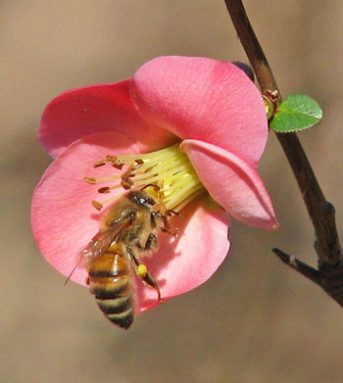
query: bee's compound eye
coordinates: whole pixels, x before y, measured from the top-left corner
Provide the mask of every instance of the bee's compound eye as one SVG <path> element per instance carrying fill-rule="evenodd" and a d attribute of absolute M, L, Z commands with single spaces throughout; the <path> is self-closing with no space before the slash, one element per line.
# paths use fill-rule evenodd
<path fill-rule="evenodd" d="M 149 197 L 148 197 L 146 198 L 145 199 L 145 203 L 150 204 L 148 205 L 154 206 L 156 203 L 154 199 Z"/>
<path fill-rule="evenodd" d="M 148 274 L 148 270 L 146 265 L 142 264 L 139 264 L 137 267 L 137 275 L 142 278 L 143 278 Z"/>

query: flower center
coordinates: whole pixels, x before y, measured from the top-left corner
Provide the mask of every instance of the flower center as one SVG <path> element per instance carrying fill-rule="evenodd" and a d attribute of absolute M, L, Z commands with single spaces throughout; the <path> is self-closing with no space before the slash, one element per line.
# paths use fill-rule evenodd
<path fill-rule="evenodd" d="M 125 189 L 141 189 L 153 185 L 159 187 L 159 194 L 161 201 L 168 210 L 172 210 L 177 212 L 183 208 L 186 204 L 205 191 L 204 187 L 195 172 L 188 158 L 179 148 L 179 143 L 167 148 L 146 154 L 128 154 L 115 156 L 109 155 L 103 160 L 97 162 L 94 166 L 97 167 L 109 164 L 121 171 L 120 177 L 117 173 L 108 177 L 97 178 L 89 177 L 85 177 L 85 181 L 91 184 L 108 184 L 97 189 L 99 193 L 109 193 L 112 189 L 117 189 L 121 187 Z M 92 201 L 93 206 L 99 210 L 103 207 L 102 203 L 96 201 Z"/>

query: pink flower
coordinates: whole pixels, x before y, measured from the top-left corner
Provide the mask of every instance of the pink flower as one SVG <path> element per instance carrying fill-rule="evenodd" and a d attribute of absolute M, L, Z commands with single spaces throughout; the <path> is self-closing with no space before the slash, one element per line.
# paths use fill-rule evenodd
<path fill-rule="evenodd" d="M 202 196 L 192 200 L 181 212 L 180 217 L 173 217 L 173 224 L 179 228 L 179 236 L 174 240 L 167 234 L 161 233 L 159 252 L 146 261 L 150 271 L 157 281 L 165 300 L 188 291 L 203 283 L 215 272 L 226 256 L 229 249 L 227 234 L 231 216 L 244 223 L 266 229 L 274 229 L 278 226 L 269 196 L 256 170 L 257 165 L 265 146 L 268 130 L 264 106 L 258 90 L 248 77 L 233 64 L 205 58 L 175 57 L 159 57 L 145 64 L 137 71 L 132 79 L 113 84 L 95 85 L 65 92 L 53 100 L 47 107 L 42 118 L 39 137 L 46 150 L 56 158 L 44 174 L 34 193 L 32 205 L 32 225 L 34 236 L 43 255 L 52 266 L 67 277 L 77 263 L 82 251 L 90 240 L 98 232 L 100 215 L 90 203 L 95 199 L 101 202 L 109 197 L 108 193 L 98 194 L 99 185 L 90 185 L 84 182 L 84 177 L 118 176 L 121 171 L 110 166 L 94 167 L 94 163 L 110 155 L 137 153 L 148 153 L 179 143 L 182 151 L 186 154 L 202 184 L 220 207 L 208 202 L 208 198 Z M 139 298 L 137 312 L 157 305 L 156 292 L 137 282 Z M 82 267 L 78 267 L 70 279 L 81 284 L 86 285 L 87 271 Z M 112 191 L 111 198 L 125 192 L 119 188 Z"/>

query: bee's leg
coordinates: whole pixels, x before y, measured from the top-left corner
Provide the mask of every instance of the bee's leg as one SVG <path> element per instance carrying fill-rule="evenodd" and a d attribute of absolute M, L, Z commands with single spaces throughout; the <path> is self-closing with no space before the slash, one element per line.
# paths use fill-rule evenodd
<path fill-rule="evenodd" d="M 161 302 L 162 300 L 161 293 L 159 287 L 157 283 L 150 273 L 149 273 L 146 265 L 142 263 L 141 263 L 137 266 L 136 271 L 136 273 L 142 280 L 145 284 L 152 288 L 156 290 L 158 297 L 158 301 Z"/>
<path fill-rule="evenodd" d="M 144 190 L 147 188 L 151 187 L 157 190 L 158 191 L 162 188 L 156 184 L 154 184 L 150 183 L 152 184 L 148 184 L 144 186 L 141 190 L 143 191 Z"/>
<path fill-rule="evenodd" d="M 174 210 L 169 210 L 165 213 L 167 214 L 162 214 L 159 212 L 152 212 L 151 215 L 151 226 L 152 228 L 156 228 L 157 224 L 157 219 L 163 220 L 162 221 L 163 225 L 161 229 L 162 231 L 172 235 L 172 236 L 176 236 L 178 232 L 177 228 L 173 228 L 170 224 L 169 222 L 169 218 L 172 214 L 176 214 L 177 215 L 179 213 L 172 211 Z"/>
<path fill-rule="evenodd" d="M 158 239 L 156 235 L 152 233 L 150 233 L 146 239 L 144 238 L 140 240 L 138 240 L 135 244 L 139 250 L 146 251 L 153 250 L 158 248 Z"/>
<path fill-rule="evenodd" d="M 143 283 L 152 288 L 156 290 L 158 297 L 158 301 L 161 302 L 162 300 L 161 293 L 158 284 L 149 272 L 147 266 L 143 263 L 138 260 L 137 256 L 135 256 L 134 252 L 130 248 L 129 253 L 130 257 L 133 263 L 134 263 L 136 275 L 143 281 Z"/>
<path fill-rule="evenodd" d="M 169 209 L 167 210 L 165 215 L 168 217 L 170 217 L 174 215 L 178 216 L 180 215 L 179 212 L 176 211 L 171 209 Z"/>
<path fill-rule="evenodd" d="M 175 237 L 177 235 L 178 231 L 178 229 L 172 226 L 170 223 L 167 215 L 163 215 L 165 216 L 162 216 L 163 224 L 163 226 L 161 230 L 168 233 L 169 234 Z"/>
<path fill-rule="evenodd" d="M 158 239 L 156 235 L 152 233 L 150 233 L 145 243 L 142 247 L 140 247 L 141 249 L 146 251 L 151 250 L 157 249 L 158 247 Z"/>
<path fill-rule="evenodd" d="M 160 216 L 159 213 L 152 211 L 150 215 L 150 220 L 151 228 L 154 229 L 156 228 L 157 224 L 156 218 Z"/>

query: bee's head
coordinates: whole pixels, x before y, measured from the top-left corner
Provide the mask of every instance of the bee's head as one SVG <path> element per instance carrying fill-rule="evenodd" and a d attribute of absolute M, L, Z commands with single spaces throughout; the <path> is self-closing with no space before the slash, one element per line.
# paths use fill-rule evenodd
<path fill-rule="evenodd" d="M 128 198 L 133 202 L 139 206 L 145 207 L 149 209 L 149 208 L 153 207 L 156 203 L 155 199 L 146 192 L 142 190 L 138 191 L 132 191 L 128 194 Z"/>

